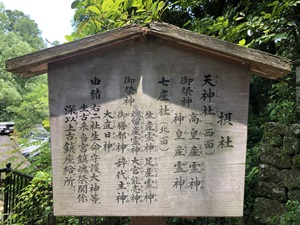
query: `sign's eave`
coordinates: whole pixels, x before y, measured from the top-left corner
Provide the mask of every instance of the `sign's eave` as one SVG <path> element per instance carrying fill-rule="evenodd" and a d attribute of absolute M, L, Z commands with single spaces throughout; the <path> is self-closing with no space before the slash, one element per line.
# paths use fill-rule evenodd
<path fill-rule="evenodd" d="M 137 25 L 132 25 L 119 28 L 109 31 L 101 33 L 72 42 L 43 50 L 37 52 L 12 59 L 6 61 L 6 67 L 7 71 L 14 73 L 22 77 L 27 78 L 39 75 L 48 72 L 48 63 L 59 60 L 104 46 L 148 35 L 153 36 L 181 44 L 190 46 L 199 50 L 209 52 L 224 58 L 228 58 L 241 62 L 239 63 L 250 65 L 251 72 L 257 75 L 271 79 L 275 79 L 287 74 L 291 71 L 291 61 L 287 59 L 282 58 L 260 51 L 239 46 L 235 44 L 182 29 L 166 23 L 152 23 L 147 27 L 141 27 Z"/>
<path fill-rule="evenodd" d="M 291 61 L 288 59 L 276 56 L 268 53 L 253 49 L 240 46 L 236 44 L 207 36 L 183 29 L 177 27 L 169 24 L 163 23 L 152 23 L 150 31 L 149 31 L 151 35 L 177 42 L 182 44 L 187 45 L 226 58 L 230 58 L 241 62 L 241 63 L 250 65 L 251 72 L 257 75 L 267 78 L 271 79 L 275 79 L 283 76 L 291 72 Z"/>
<path fill-rule="evenodd" d="M 86 52 L 102 46 L 108 46 L 108 45 L 143 36 L 140 26 L 136 25 L 131 25 L 129 26 L 125 26 L 120 28 L 105 32 L 94 35 L 78 40 L 39 51 L 33 53 L 10 59 L 6 61 L 6 70 L 15 74 L 23 78 L 28 78 L 40 75 L 48 72 L 48 63 L 59 60 Z"/>

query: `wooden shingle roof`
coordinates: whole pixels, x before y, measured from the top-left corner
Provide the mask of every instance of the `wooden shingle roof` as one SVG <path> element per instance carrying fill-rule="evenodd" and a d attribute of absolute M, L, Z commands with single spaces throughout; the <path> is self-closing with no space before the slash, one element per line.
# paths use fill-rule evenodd
<path fill-rule="evenodd" d="M 235 44 L 224 41 L 204 35 L 199 34 L 164 23 L 152 23 L 147 27 L 141 27 L 138 25 L 132 25 L 119 28 L 109 31 L 101 33 L 72 42 L 53 47 L 12 59 L 6 61 L 6 70 L 24 78 L 28 78 L 47 73 L 48 69 L 48 63 L 65 59 L 82 53 L 128 40 L 150 36 L 173 42 L 177 44 L 191 47 L 200 52 L 204 52 L 209 53 L 218 57 L 226 59 L 249 66 L 252 73 L 266 78 L 275 79 L 285 75 L 289 73 L 291 69 L 291 61 L 287 59 L 281 58 L 258 50 L 242 47 Z"/>

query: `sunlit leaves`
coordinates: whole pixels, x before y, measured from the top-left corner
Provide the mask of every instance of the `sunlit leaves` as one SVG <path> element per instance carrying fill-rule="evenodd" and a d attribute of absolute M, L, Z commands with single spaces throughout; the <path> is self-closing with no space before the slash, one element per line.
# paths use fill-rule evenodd
<path fill-rule="evenodd" d="M 103 31 L 115 28 L 134 23 L 145 24 L 150 22 L 159 20 L 163 12 L 167 7 L 164 1 L 140 0 L 96 0 L 92 1 L 88 0 L 77 0 L 72 3 L 71 7 L 77 10 L 74 15 L 75 22 L 77 25 L 77 30 L 73 34 L 66 36 L 67 41 L 71 41 Z"/>
<path fill-rule="evenodd" d="M 243 46 L 245 46 L 246 42 L 246 41 L 247 40 L 243 39 L 239 41 L 238 45 Z"/>
<path fill-rule="evenodd" d="M 94 12 L 95 14 L 100 15 L 101 13 L 99 9 L 95 6 L 89 6 L 85 9 L 90 12 Z"/>
<path fill-rule="evenodd" d="M 282 40 L 286 40 L 289 36 L 298 34 L 298 22 L 294 23 L 298 15 L 296 6 L 300 3 L 300 0 L 285 0 L 281 1 L 273 0 L 267 0 L 255 2 L 249 0 L 241 1 L 237 1 L 239 4 L 234 4 L 230 2 L 226 2 L 223 6 L 222 15 L 215 16 L 214 2 L 221 2 L 219 1 L 196 1 L 202 6 L 196 5 L 195 1 L 184 0 L 179 2 L 177 9 L 189 11 L 190 19 L 185 24 L 186 27 L 196 32 L 208 35 L 239 44 L 254 48 L 260 48 L 261 45 L 267 45 L 271 43 L 279 44 Z M 195 15 L 200 15 L 200 17 L 195 17 Z M 196 9 L 198 10 L 197 14 L 195 13 Z M 246 40 L 245 44 L 243 40 Z"/>

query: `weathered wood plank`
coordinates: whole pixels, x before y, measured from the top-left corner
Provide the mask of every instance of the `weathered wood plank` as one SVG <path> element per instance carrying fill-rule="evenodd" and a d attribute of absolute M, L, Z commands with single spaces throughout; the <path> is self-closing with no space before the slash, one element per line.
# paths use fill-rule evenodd
<path fill-rule="evenodd" d="M 204 35 L 195 33 L 187 30 L 181 29 L 175 26 L 169 24 L 163 23 L 151 23 L 151 29 L 148 31 L 151 35 L 190 46 L 218 55 L 225 58 L 230 58 L 234 60 L 237 60 L 244 64 L 251 64 L 251 71 L 255 74 L 268 78 L 275 79 L 284 75 L 290 72 L 291 68 L 291 61 L 287 59 L 283 58 L 257 50 L 236 45 L 236 44 L 224 41 Z"/>
<path fill-rule="evenodd" d="M 247 130 L 247 121 L 249 77 L 249 68 L 244 66 L 219 60 L 206 54 L 199 54 L 190 48 L 171 44 L 167 41 L 154 38 L 143 38 L 115 45 L 49 65 L 49 76 L 51 131 L 54 207 L 54 215 L 123 216 L 189 216 L 193 217 L 210 216 L 242 216 Z"/>
<path fill-rule="evenodd" d="M 144 36 L 155 36 L 163 39 L 190 46 L 199 50 L 207 52 L 224 58 L 233 60 L 245 64 L 249 64 L 252 72 L 255 74 L 268 78 L 274 79 L 282 76 L 290 72 L 291 64 L 289 60 L 277 57 L 257 50 L 241 47 L 235 44 L 223 41 L 179 28 L 169 24 L 161 23 L 151 23 L 150 28 L 144 27 L 144 28 L 134 25 L 124 27 L 101 33 L 79 40 L 43 50 L 30 54 L 12 59 L 6 61 L 6 70 L 15 73 L 22 77 L 27 78 L 39 75 L 47 72 L 48 70 L 47 64 L 56 61 L 101 47 Z"/>

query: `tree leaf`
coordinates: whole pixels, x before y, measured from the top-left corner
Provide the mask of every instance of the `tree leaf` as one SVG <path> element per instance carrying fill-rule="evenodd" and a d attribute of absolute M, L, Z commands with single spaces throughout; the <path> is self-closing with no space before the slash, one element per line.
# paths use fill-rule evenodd
<path fill-rule="evenodd" d="M 124 10 L 126 11 L 131 7 L 132 1 L 133 0 L 125 0 L 124 3 Z"/>
<path fill-rule="evenodd" d="M 71 42 L 75 39 L 70 35 L 65 35 L 65 39 L 69 42 Z"/>
<path fill-rule="evenodd" d="M 89 20 L 87 20 L 82 22 L 81 22 L 79 26 L 78 27 L 77 31 L 79 32 L 77 33 L 81 33 L 86 34 L 85 30 L 86 31 L 85 29 L 89 22 Z"/>
<path fill-rule="evenodd" d="M 98 15 L 101 15 L 101 13 L 99 9 L 95 6 L 89 6 L 85 9 L 87 10 L 95 13 Z"/>
<path fill-rule="evenodd" d="M 73 1 L 71 5 L 72 10 L 73 9 L 78 8 L 82 5 L 83 5 L 81 1 L 79 0 L 75 0 L 77 1 Z"/>
<path fill-rule="evenodd" d="M 81 8 L 77 10 L 74 15 L 74 20 L 77 21 L 81 18 L 80 17 L 86 14 L 86 9 L 85 8 Z"/>
<path fill-rule="evenodd" d="M 157 10 L 161 10 L 165 4 L 163 1 L 160 1 L 157 6 Z"/>
<path fill-rule="evenodd" d="M 145 12 L 147 10 L 143 9 L 139 9 L 135 11 L 138 13 L 141 12 Z"/>
<path fill-rule="evenodd" d="M 143 3 L 142 4 L 142 0 L 133 0 L 132 3 L 131 7 L 135 7 L 139 8 Z"/>
<path fill-rule="evenodd" d="M 150 9 L 152 4 L 152 0 L 147 0 L 144 5 L 145 5 L 145 10 L 148 12 Z"/>
<path fill-rule="evenodd" d="M 269 13 L 266 13 L 264 16 L 265 19 L 269 19 L 273 16 Z"/>
<path fill-rule="evenodd" d="M 112 6 L 113 2 L 112 0 L 106 0 L 104 1 L 103 2 L 101 8 L 102 11 L 108 11 L 111 6 Z"/>
<path fill-rule="evenodd" d="M 247 40 L 243 39 L 239 41 L 238 45 L 241 46 L 245 46 L 246 42 L 246 41 Z"/>

